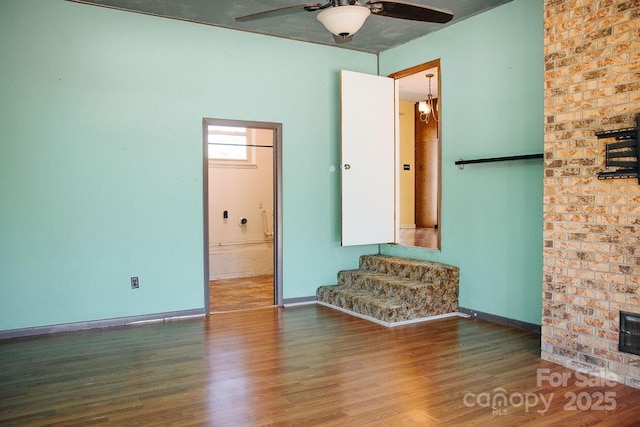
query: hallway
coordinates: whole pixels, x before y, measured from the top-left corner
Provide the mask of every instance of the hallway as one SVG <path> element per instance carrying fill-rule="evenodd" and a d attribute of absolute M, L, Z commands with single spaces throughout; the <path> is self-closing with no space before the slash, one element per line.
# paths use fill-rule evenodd
<path fill-rule="evenodd" d="M 410 229 L 400 229 L 398 244 L 405 246 L 413 246 L 434 249 L 438 249 L 438 230 L 434 228 L 412 228 Z"/>
<path fill-rule="evenodd" d="M 274 279 L 273 275 L 262 275 L 253 277 L 211 280 L 209 284 L 210 313 L 217 313 L 270 307 L 274 305 Z"/>

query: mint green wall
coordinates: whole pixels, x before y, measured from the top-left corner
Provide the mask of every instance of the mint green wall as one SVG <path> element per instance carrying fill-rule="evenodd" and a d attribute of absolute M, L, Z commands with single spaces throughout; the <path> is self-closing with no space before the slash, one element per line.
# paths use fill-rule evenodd
<path fill-rule="evenodd" d="M 374 55 L 145 16 L 55 0 L 0 0 L 0 309 L 0 330 L 203 308 L 201 118 L 206 117 L 283 122 L 284 298 L 311 296 L 318 285 L 334 283 L 337 270 L 355 267 L 359 254 L 377 252 L 377 246 L 340 248 L 339 175 L 328 168 L 339 163 L 338 69 L 377 73 Z M 461 267 L 461 306 L 539 324 L 540 320 L 542 237 L 542 165 L 536 161 L 469 166 L 462 172 L 453 165 L 455 159 L 542 152 L 542 0 L 518 0 L 380 55 L 383 75 L 437 58 L 442 58 L 443 96 L 443 212 L 441 253 L 382 245 L 384 253 L 445 261 Z M 140 276 L 141 289 L 129 289 L 129 276 Z"/>
<path fill-rule="evenodd" d="M 376 74 L 377 58 L 373 55 L 54 0 L 0 1 L 0 330 L 194 309 L 204 307 L 203 262 L 201 118 L 207 117 L 279 122 L 283 124 L 284 298 L 312 296 L 319 285 L 334 283 L 337 270 L 356 265 L 359 254 L 376 252 L 377 247 L 340 248 L 339 176 L 328 168 L 339 163 L 338 73 L 341 68 Z M 140 290 L 130 290 L 129 277 L 140 276 Z"/>
<path fill-rule="evenodd" d="M 442 89 L 442 247 L 440 252 L 382 245 L 382 253 L 446 262 L 460 267 L 460 306 L 537 324 L 541 323 L 542 245 L 542 217 L 543 169 L 541 160 L 469 165 L 460 171 L 454 164 L 455 160 L 538 153 L 543 152 L 543 0 L 515 0 L 510 3 L 381 54 L 381 75 L 385 75 L 441 57 Z"/>

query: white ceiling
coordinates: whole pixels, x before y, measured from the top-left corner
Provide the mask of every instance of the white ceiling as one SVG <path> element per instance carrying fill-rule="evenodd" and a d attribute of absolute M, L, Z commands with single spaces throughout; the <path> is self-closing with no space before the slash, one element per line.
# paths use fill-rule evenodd
<path fill-rule="evenodd" d="M 434 98 L 438 98 L 438 71 L 436 67 L 428 70 L 424 71 L 398 79 L 399 83 L 399 99 L 403 101 L 414 102 L 414 103 L 426 99 L 429 86 L 429 80 L 426 76 L 426 74 L 432 74 L 434 75 L 431 80 L 431 92 Z"/>

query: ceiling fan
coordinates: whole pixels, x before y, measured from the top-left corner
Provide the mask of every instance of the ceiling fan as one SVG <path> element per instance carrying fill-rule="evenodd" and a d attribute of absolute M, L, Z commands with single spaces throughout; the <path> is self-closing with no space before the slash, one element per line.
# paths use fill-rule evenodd
<path fill-rule="evenodd" d="M 333 35 L 336 42 L 341 43 L 350 41 L 355 33 L 361 28 L 367 18 L 371 14 L 388 17 L 417 21 L 439 23 L 448 23 L 453 17 L 453 12 L 449 10 L 398 0 L 381 1 L 377 0 L 369 0 L 363 3 L 357 0 L 330 0 L 327 4 L 315 3 L 305 3 L 263 11 L 235 18 L 238 22 L 243 22 L 285 15 L 302 11 L 312 12 L 319 11 L 317 18 Z"/>

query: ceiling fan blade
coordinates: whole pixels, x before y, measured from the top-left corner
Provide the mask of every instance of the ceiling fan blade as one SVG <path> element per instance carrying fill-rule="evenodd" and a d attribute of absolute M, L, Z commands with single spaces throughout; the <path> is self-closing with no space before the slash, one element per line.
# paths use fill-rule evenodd
<path fill-rule="evenodd" d="M 255 13 L 238 17 L 234 19 L 239 22 L 243 22 L 261 19 L 287 15 L 292 13 L 296 13 L 302 11 L 313 11 L 322 8 L 322 5 L 319 3 L 304 3 L 300 4 L 264 11 Z"/>
<path fill-rule="evenodd" d="M 449 10 L 432 7 L 419 4 L 402 1 L 380 1 L 375 0 L 366 2 L 366 6 L 369 7 L 372 13 L 378 15 L 402 19 L 418 21 L 440 23 L 448 23 L 453 17 L 453 12 Z"/>
<path fill-rule="evenodd" d="M 353 39 L 353 35 L 349 35 L 345 37 L 340 36 L 333 34 L 332 33 L 335 43 L 337 44 L 341 44 L 349 42 Z"/>

